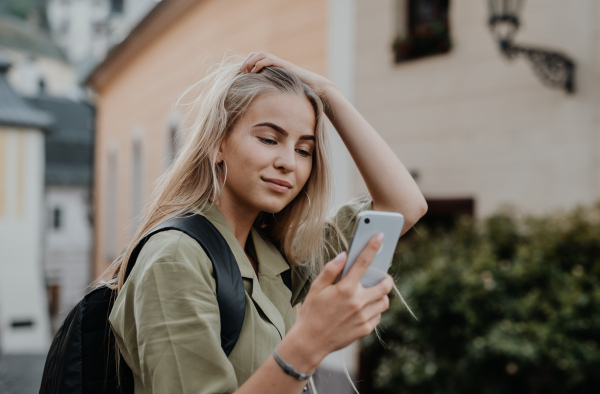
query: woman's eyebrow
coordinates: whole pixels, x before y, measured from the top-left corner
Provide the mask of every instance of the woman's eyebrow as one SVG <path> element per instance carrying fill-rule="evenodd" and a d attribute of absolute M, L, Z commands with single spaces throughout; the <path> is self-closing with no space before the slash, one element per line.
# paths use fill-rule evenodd
<path fill-rule="evenodd" d="M 269 127 L 273 129 L 285 137 L 287 137 L 289 134 L 286 130 L 279 126 L 270 122 L 263 122 L 261 123 L 256 124 L 252 127 L 259 127 L 264 126 Z M 303 135 L 298 138 L 301 140 L 309 140 L 316 141 L 315 137 L 311 135 Z"/>

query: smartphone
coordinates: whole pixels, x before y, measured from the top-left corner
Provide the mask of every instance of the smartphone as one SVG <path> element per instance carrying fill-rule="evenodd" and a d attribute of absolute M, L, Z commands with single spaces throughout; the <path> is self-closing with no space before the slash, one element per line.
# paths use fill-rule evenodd
<path fill-rule="evenodd" d="M 376 285 L 386 276 L 404 224 L 404 218 L 402 214 L 390 212 L 366 210 L 358 214 L 352 239 L 349 247 L 347 261 L 341 276 L 343 278 L 351 268 L 359 255 L 374 235 L 378 233 L 384 233 L 384 240 L 380 248 L 374 257 L 370 266 L 361 279 L 361 284 L 365 287 L 370 287 Z"/>

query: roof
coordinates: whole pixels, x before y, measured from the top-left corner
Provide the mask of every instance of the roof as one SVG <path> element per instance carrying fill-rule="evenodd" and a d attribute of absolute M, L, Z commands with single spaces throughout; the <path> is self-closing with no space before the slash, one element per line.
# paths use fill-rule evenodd
<path fill-rule="evenodd" d="M 53 97 L 43 95 L 33 98 L 28 98 L 27 102 L 32 106 L 52 114 L 55 121 L 45 139 L 46 164 L 45 169 L 45 183 L 53 185 L 90 185 L 92 180 L 95 110 L 90 104 L 69 99 Z"/>
<path fill-rule="evenodd" d="M 156 4 L 156 6 L 149 11 L 131 31 L 124 40 L 110 50 L 104 60 L 99 64 L 84 78 L 84 82 L 88 85 L 97 90 L 104 82 L 110 78 L 111 74 L 120 70 L 118 61 L 126 57 L 133 57 L 143 46 L 145 42 L 161 35 L 171 24 L 176 23 L 178 18 L 183 15 L 192 7 L 197 5 L 201 2 L 197 0 L 162 0 Z"/>
<path fill-rule="evenodd" d="M 27 104 L 11 87 L 6 78 L 6 73 L 10 67 L 10 62 L 4 53 L 0 50 L 0 125 L 23 127 L 29 127 L 43 129 L 47 130 L 53 124 L 53 118 L 47 113 L 36 109 Z"/>
<path fill-rule="evenodd" d="M 67 59 L 64 53 L 57 44 L 56 44 L 45 30 L 38 28 L 23 20 L 7 15 L 0 15 L 0 45 L 23 52 L 27 52 L 34 54 L 59 60 L 67 63 Z"/>

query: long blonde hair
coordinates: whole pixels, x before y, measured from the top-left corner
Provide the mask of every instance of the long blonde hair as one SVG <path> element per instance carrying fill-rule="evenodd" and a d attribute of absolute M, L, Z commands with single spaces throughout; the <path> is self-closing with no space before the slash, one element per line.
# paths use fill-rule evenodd
<path fill-rule="evenodd" d="M 259 95 L 275 92 L 285 93 L 300 97 L 306 97 L 314 109 L 316 122 L 314 131 L 316 140 L 311 174 L 303 189 L 282 211 L 274 214 L 261 213 L 254 223 L 255 227 L 281 247 L 290 264 L 297 267 L 304 267 L 306 275 L 312 279 L 320 272 L 328 255 L 324 232 L 332 223 L 326 219 L 331 192 L 331 179 L 329 157 L 329 146 L 324 123 L 324 104 L 318 95 L 291 72 L 277 67 L 266 67 L 258 73 L 239 72 L 243 58 L 236 56 L 229 56 L 212 68 L 205 77 L 184 92 L 178 103 L 191 94 L 193 99 L 188 103 L 187 120 L 184 124 L 188 132 L 182 134 L 187 140 L 171 166 L 161 177 L 143 212 L 143 216 L 133 238 L 122 255 L 113 262 L 102 275 L 98 282 L 120 291 L 125 282 L 128 263 L 134 247 L 155 227 L 170 218 L 182 215 L 195 209 L 205 210 L 211 202 L 219 198 L 225 179 L 223 166 L 216 163 L 217 153 L 222 141 L 230 134 L 237 122 Z"/>

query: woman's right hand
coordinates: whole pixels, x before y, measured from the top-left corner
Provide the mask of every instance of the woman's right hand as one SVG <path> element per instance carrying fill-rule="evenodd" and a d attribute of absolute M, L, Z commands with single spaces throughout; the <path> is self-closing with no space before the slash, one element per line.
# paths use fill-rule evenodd
<path fill-rule="evenodd" d="M 342 253 L 325 265 L 324 269 L 312 284 L 301 309 L 296 323 L 290 331 L 302 346 L 302 351 L 314 363 L 318 365 L 327 354 L 345 347 L 354 341 L 371 333 L 380 321 L 382 312 L 389 308 L 389 300 L 388 295 L 393 286 L 393 279 L 388 275 L 378 284 L 372 287 L 365 288 L 361 285 L 360 280 L 383 242 L 383 233 L 372 237 L 346 276 L 334 284 L 335 280 L 342 271 L 346 262 L 346 254 Z"/>

